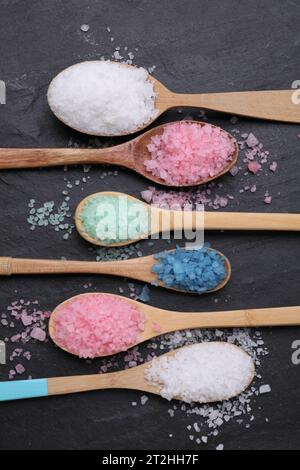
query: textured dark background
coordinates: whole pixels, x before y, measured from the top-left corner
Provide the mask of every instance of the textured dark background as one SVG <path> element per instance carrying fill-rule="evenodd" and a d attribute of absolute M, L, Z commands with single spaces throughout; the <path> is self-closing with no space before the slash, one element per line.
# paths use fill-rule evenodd
<path fill-rule="evenodd" d="M 7 104 L 0 107 L 0 147 L 44 147 L 67 146 L 70 138 L 79 143 L 88 144 L 89 139 L 74 132 L 60 124 L 51 114 L 46 103 L 46 90 L 50 80 L 58 71 L 73 63 L 112 54 L 112 46 L 105 28 L 110 25 L 116 44 L 127 45 L 131 51 L 138 46 L 135 63 L 145 66 L 156 65 L 155 75 L 172 90 L 188 92 L 228 91 L 289 88 L 294 80 L 299 79 L 300 0 L 228 0 L 224 2 L 213 0 L 152 0 L 30 0 L 0 0 L 0 79 L 7 81 Z M 129 403 L 139 399 L 139 393 L 127 391 L 109 391 L 0 404 L 0 449 L 81 449 L 191 449 L 195 444 L 191 443 L 185 430 L 185 415 L 178 415 L 171 421 L 166 411 L 169 405 L 157 396 L 147 406 L 134 408 Z M 219 302 L 216 306 L 211 297 L 197 298 L 151 288 L 151 304 L 169 309 L 205 311 L 213 308 L 217 309 L 299 305 L 299 265 L 300 247 L 298 234 L 210 233 L 207 238 L 215 247 L 225 252 L 234 264 L 232 283 L 218 296 Z M 291 364 L 291 343 L 300 337 L 297 327 L 266 330 L 263 336 L 271 354 L 264 361 L 264 380 L 272 386 L 272 394 L 260 397 L 257 404 L 255 425 L 248 430 L 241 430 L 236 423 L 223 428 L 221 438 L 210 443 L 206 448 L 214 448 L 221 440 L 227 449 L 299 449 L 300 429 L 299 367 Z M 65 174 L 59 169 L 0 172 L 0 256 L 94 259 L 85 243 L 74 233 L 67 243 L 56 231 L 31 231 L 26 221 L 28 200 L 33 197 L 39 202 L 61 199 Z M 236 195 L 231 210 L 299 212 L 299 142 L 300 126 L 243 119 L 238 127 L 246 132 L 253 131 L 265 144 L 279 164 L 281 170 L 272 178 L 262 177 L 260 183 L 261 191 L 251 197 L 238 194 L 234 178 L 227 176 L 222 179 L 228 190 Z M 83 276 L 47 277 L 1 279 L 0 310 L 5 311 L 7 305 L 16 298 L 38 299 L 44 309 L 51 309 L 63 300 L 82 291 L 85 283 L 92 282 L 94 289 L 117 293 L 118 286 L 128 286 L 124 280 Z M 34 357 L 28 368 L 34 377 L 87 373 L 99 370 L 97 364 L 87 365 L 48 344 L 31 346 Z M 137 196 L 147 185 L 146 180 L 122 169 L 118 178 L 98 179 L 103 169 L 93 168 L 90 183 L 73 194 L 72 210 L 82 197 L 101 189 L 120 190 Z M 211 120 L 230 130 L 229 116 L 211 114 Z M 275 197 L 271 206 L 263 205 L 263 191 L 268 188 Z M 164 115 L 159 123 L 181 118 L 174 110 Z M 67 176 L 74 180 L 82 175 L 82 168 L 71 168 Z M 91 26 L 88 42 L 79 28 L 84 22 Z M 0 379 L 7 378 L 7 368 L 0 366 Z M 142 250 L 146 254 L 154 251 L 145 243 Z M 188 110 L 189 115 L 197 117 L 196 111 Z M 266 424 L 264 416 L 271 418 Z"/>

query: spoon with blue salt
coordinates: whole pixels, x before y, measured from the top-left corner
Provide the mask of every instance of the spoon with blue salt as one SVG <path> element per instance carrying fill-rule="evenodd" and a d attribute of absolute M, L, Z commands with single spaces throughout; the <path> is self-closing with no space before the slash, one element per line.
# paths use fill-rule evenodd
<path fill-rule="evenodd" d="M 189 249 L 179 248 L 152 255 L 125 260 L 120 260 L 100 262 L 73 261 L 67 260 L 46 260 L 30 259 L 0 258 L 0 275 L 8 276 L 18 274 L 102 274 L 128 278 L 148 283 L 153 285 L 186 293 L 202 294 L 215 292 L 226 286 L 231 276 L 231 264 L 227 257 L 218 251 L 205 246 L 197 249 Z M 140 295 L 140 300 L 147 301 L 147 289 L 144 289 Z"/>

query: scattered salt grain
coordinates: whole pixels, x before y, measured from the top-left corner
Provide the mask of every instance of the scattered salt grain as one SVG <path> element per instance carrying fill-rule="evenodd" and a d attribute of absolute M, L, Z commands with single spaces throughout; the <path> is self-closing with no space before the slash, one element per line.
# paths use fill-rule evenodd
<path fill-rule="evenodd" d="M 57 117 L 70 126 L 88 134 L 99 135 L 117 135 L 132 132 L 149 122 L 156 115 L 155 104 L 155 93 L 147 71 L 142 68 L 129 68 L 115 62 L 107 61 L 91 61 L 77 64 L 66 69 L 56 76 L 49 87 L 48 98 L 50 106 Z"/>
<path fill-rule="evenodd" d="M 262 385 L 261 387 L 260 385 L 259 392 L 261 394 L 266 394 L 271 392 L 271 386 L 269 385 Z"/>
<path fill-rule="evenodd" d="M 224 449 L 224 445 L 223 444 L 219 444 L 216 448 L 217 451 L 223 451 Z"/>
<path fill-rule="evenodd" d="M 82 30 L 80 31 L 87 32 L 90 30 L 90 26 L 87 24 L 82 24 L 84 25 L 81 25 L 80 29 Z"/>
<path fill-rule="evenodd" d="M 24 373 L 26 369 L 25 368 L 22 364 L 17 364 L 15 368 L 16 372 L 20 375 Z"/>

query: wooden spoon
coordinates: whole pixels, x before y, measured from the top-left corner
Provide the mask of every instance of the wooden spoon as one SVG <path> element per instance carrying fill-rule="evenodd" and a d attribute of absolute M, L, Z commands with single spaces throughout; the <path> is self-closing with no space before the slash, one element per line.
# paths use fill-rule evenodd
<path fill-rule="evenodd" d="M 300 231 L 300 214 L 270 213 L 251 213 L 229 212 L 204 212 L 204 228 L 199 212 L 180 211 L 168 210 L 155 207 L 126 194 L 117 192 L 99 192 L 91 195 L 82 200 L 77 207 L 75 214 L 75 223 L 78 233 L 86 240 L 94 245 L 110 247 L 124 246 L 139 241 L 135 239 L 126 240 L 116 243 L 107 244 L 99 239 L 94 238 L 86 232 L 81 216 L 86 204 L 97 196 L 129 197 L 127 198 L 136 203 L 142 203 L 149 212 L 151 222 L 149 231 L 139 238 L 139 240 L 160 233 L 165 230 L 167 220 L 170 231 L 189 230 L 228 230 L 294 231 Z"/>
<path fill-rule="evenodd" d="M 95 390 L 110 389 L 126 389 L 137 390 L 148 393 L 160 395 L 160 386 L 151 384 L 145 377 L 145 371 L 151 363 L 149 362 L 139 366 L 121 371 L 102 374 L 78 376 L 60 377 L 55 378 L 0 382 L 0 401 L 4 401 L 42 397 L 53 395 L 61 395 Z M 255 372 L 254 362 L 246 384 L 241 384 L 241 388 L 238 394 L 246 390 L 253 380 Z M 210 342 L 218 346 L 236 348 L 238 354 L 248 354 L 237 346 L 223 342 Z M 181 349 L 177 349 L 164 354 L 164 356 L 170 357 L 175 355 Z M 228 398 L 228 394 L 224 389 L 224 401 L 234 397 Z M 210 403 L 220 400 L 220 397 L 210 400 Z M 184 349 L 192 347 L 190 346 L 185 346 Z M 179 396 L 175 399 L 181 400 Z"/>
<path fill-rule="evenodd" d="M 149 80 L 153 81 L 154 89 L 156 96 L 155 104 L 156 114 L 149 122 L 129 133 L 115 134 L 113 135 L 124 135 L 139 131 L 150 125 L 153 121 L 168 109 L 176 107 L 197 107 L 239 115 L 263 119 L 300 123 L 300 107 L 293 103 L 292 97 L 295 90 L 257 91 L 196 94 L 191 94 L 175 93 L 166 88 L 162 83 L 150 75 Z M 51 104 L 51 93 L 52 81 L 48 91 L 48 102 L 50 107 L 56 116 L 61 120 L 60 116 L 57 116 Z M 120 66 L 129 67 L 134 67 L 126 64 L 119 64 Z M 82 132 L 78 127 L 75 130 Z M 105 135 L 113 136 L 110 133 Z M 69 123 L 62 121 L 67 125 Z M 97 135 L 92 133 L 89 135 Z"/>
<path fill-rule="evenodd" d="M 0 169 L 36 168 L 75 164 L 107 164 L 116 165 L 130 169 L 143 176 L 154 183 L 170 187 L 177 187 L 180 185 L 167 183 L 162 179 L 155 176 L 150 172 L 146 170 L 144 162 L 151 158 L 150 154 L 147 147 L 150 142 L 152 137 L 161 135 L 166 127 L 175 123 L 168 123 L 152 129 L 128 142 L 108 148 L 90 149 L 67 148 L 45 149 L 10 149 L 4 148 L 0 149 Z M 207 183 L 225 174 L 236 164 L 239 153 L 239 148 L 236 139 L 231 135 L 223 130 L 233 142 L 234 146 L 234 152 L 231 159 L 223 170 L 213 177 L 208 178 L 204 180 L 199 180 L 191 184 L 185 184 L 179 186 L 183 187 L 194 186 Z M 206 125 L 205 123 L 198 121 L 188 121 L 200 126 Z"/>
<path fill-rule="evenodd" d="M 201 328 L 225 328 L 248 327 L 259 327 L 291 325 L 300 325 L 300 307 L 272 308 L 218 312 L 198 313 L 184 313 L 164 310 L 130 299 L 125 298 L 117 295 L 104 293 L 103 295 L 120 299 L 125 300 L 130 303 L 143 314 L 145 321 L 145 327 L 138 340 L 129 347 L 133 347 L 145 341 L 153 338 L 159 335 L 173 332 L 179 330 Z M 99 293 L 86 293 L 71 298 L 67 300 L 54 309 L 49 321 L 49 334 L 53 341 L 62 349 L 73 354 L 58 342 L 55 337 L 55 319 L 57 310 L 68 303 L 84 296 L 88 296 L 99 295 Z M 122 351 L 114 351 L 115 354 Z"/>
<path fill-rule="evenodd" d="M 25 274 L 65 274 L 70 273 L 99 274 L 103 274 L 121 277 L 126 277 L 148 283 L 157 285 L 164 288 L 169 288 L 161 281 L 157 280 L 156 274 L 152 272 L 152 266 L 160 262 L 155 259 L 155 255 L 150 255 L 131 259 L 118 261 L 96 262 L 58 260 L 19 259 L 0 257 L 0 275 L 5 276 Z M 210 249 L 220 255 L 224 260 L 227 273 L 226 278 L 215 288 L 204 292 L 209 293 L 217 291 L 224 287 L 228 282 L 231 276 L 231 265 L 228 259 L 219 251 Z M 196 293 L 194 292 L 177 289 L 171 289 L 181 292 Z M 170 253 L 175 250 L 169 250 Z"/>

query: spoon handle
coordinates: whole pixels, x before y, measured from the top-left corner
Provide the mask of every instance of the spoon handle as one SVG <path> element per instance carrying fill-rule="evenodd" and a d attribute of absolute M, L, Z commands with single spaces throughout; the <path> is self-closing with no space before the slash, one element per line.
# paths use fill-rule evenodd
<path fill-rule="evenodd" d="M 300 107 L 297 102 L 293 102 L 293 95 L 296 90 L 277 90 L 273 91 L 261 91 L 239 92 L 209 94 L 172 94 L 169 106 L 179 106 L 200 107 L 212 110 L 224 112 L 232 114 L 270 120 L 300 123 Z"/>
<path fill-rule="evenodd" d="M 81 376 L 73 376 L 43 379 L 8 381 L 0 382 L 0 401 L 6 401 L 48 396 L 53 395 L 60 395 L 95 390 L 113 388 L 122 388 L 122 384 L 124 383 L 124 388 L 131 388 L 125 386 L 125 383 L 122 372 L 111 372 L 113 373 Z M 128 378 L 128 373 L 124 379 Z"/>
<path fill-rule="evenodd" d="M 274 213 L 259 213 L 227 212 L 214 212 L 204 211 L 204 220 L 201 211 L 197 212 L 182 211 L 167 211 L 164 209 L 157 209 L 161 214 L 161 218 L 165 219 L 167 214 L 171 221 L 171 230 L 199 230 L 203 229 L 210 230 L 239 230 L 294 231 L 300 231 L 300 214 Z M 157 210 L 153 213 L 156 214 Z"/>
<path fill-rule="evenodd" d="M 65 274 L 69 273 L 74 274 L 104 274 L 122 277 L 122 276 L 146 282 L 153 282 L 156 278 L 155 274 L 151 272 L 152 265 L 156 262 L 154 256 L 146 256 L 136 259 L 137 258 L 126 260 L 98 262 L 86 261 L 58 260 L 28 259 L 24 259 L 4 257 L 0 257 L 0 276 L 5 276 L 27 274 Z"/>
<path fill-rule="evenodd" d="M 126 166 L 124 167 L 133 168 L 133 163 L 129 144 L 122 144 L 111 148 L 89 149 L 67 148 L 30 149 L 10 148 L 0 148 L 0 169 L 17 169 L 32 168 L 51 167 L 64 165 L 81 164 L 108 164 Z"/>
<path fill-rule="evenodd" d="M 151 318 L 159 324 L 161 328 L 161 333 L 167 333 L 178 330 L 192 328 L 227 328 L 260 327 L 279 326 L 300 325 L 300 306 L 292 307 L 270 308 L 261 309 L 241 310 L 220 312 L 190 313 L 168 312 L 158 309 L 154 309 L 148 306 L 144 307 L 152 309 Z"/>

